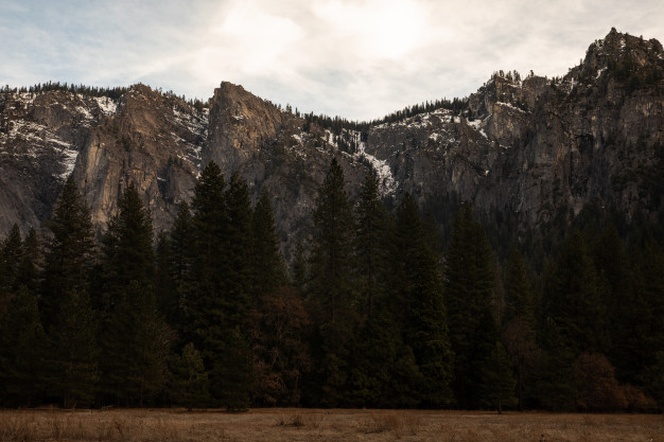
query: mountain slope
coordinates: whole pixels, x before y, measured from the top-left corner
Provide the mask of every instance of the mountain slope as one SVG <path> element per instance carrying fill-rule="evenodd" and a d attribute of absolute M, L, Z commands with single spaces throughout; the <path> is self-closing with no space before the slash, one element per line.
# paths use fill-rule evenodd
<path fill-rule="evenodd" d="M 166 94 L 136 84 L 118 97 L 96 96 L 64 89 L 30 93 L 6 89 L 0 96 L 0 235 L 6 234 L 15 222 L 25 231 L 48 218 L 66 175 L 72 172 L 101 230 L 115 209 L 120 191 L 131 181 L 137 185 L 154 217 L 157 230 L 169 228 L 180 201 L 190 200 L 198 173 L 210 159 L 218 163 L 228 178 L 235 171 L 245 178 L 255 196 L 264 189 L 272 196 L 282 241 L 289 249 L 295 240 L 306 237 L 310 225 L 309 212 L 332 157 L 340 159 L 352 195 L 370 167 L 378 170 L 386 198 L 398 199 L 408 191 L 423 205 L 439 214 L 450 203 L 466 201 L 498 223 L 506 223 L 509 229 L 543 228 L 554 222 L 568 223 L 589 204 L 613 208 L 631 217 L 640 211 L 657 212 L 662 185 L 658 167 L 664 139 L 664 51 L 657 40 L 645 40 L 612 30 L 605 38 L 591 44 L 583 61 L 561 78 L 548 79 L 531 74 L 523 79 L 516 73 L 497 73 L 459 108 L 444 108 L 367 125 L 325 124 L 323 119 L 305 118 L 279 108 L 230 83 L 222 83 L 205 107 L 195 106 L 171 94 Z"/>

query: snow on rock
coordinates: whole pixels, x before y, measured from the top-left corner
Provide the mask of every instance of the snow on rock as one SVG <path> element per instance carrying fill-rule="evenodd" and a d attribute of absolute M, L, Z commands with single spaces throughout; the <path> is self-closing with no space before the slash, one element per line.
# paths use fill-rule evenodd
<path fill-rule="evenodd" d="M 117 108 L 117 103 L 109 97 L 94 97 L 94 98 L 103 114 L 107 116 L 115 115 Z"/>
<path fill-rule="evenodd" d="M 379 188 L 382 196 L 386 196 L 395 192 L 397 188 L 397 183 L 393 175 L 390 167 L 386 160 L 381 160 L 365 152 L 366 144 L 363 142 L 358 142 L 358 146 L 355 155 L 356 158 L 368 161 L 376 172 L 379 182 Z"/>
<path fill-rule="evenodd" d="M 79 151 L 75 150 L 70 147 L 66 147 L 61 150 L 62 159 L 62 163 L 64 167 L 64 171 L 60 174 L 59 178 L 62 180 L 66 180 L 67 178 L 73 171 L 78 157 Z"/>

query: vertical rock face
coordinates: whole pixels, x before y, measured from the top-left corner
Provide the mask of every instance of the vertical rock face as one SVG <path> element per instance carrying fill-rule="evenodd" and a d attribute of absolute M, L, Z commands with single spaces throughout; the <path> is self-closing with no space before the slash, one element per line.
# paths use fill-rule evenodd
<path fill-rule="evenodd" d="M 272 196 L 279 229 L 286 250 L 309 232 L 310 212 L 332 157 L 336 157 L 344 169 L 350 190 L 357 189 L 370 167 L 378 171 L 385 197 L 398 199 L 408 191 L 423 205 L 434 206 L 450 201 L 469 201 L 480 211 L 513 220 L 515 226 L 540 227 L 557 220 L 569 221 L 589 203 L 615 208 L 629 215 L 653 206 L 652 189 L 664 142 L 664 52 L 660 43 L 611 31 L 604 39 L 591 44 L 582 63 L 560 78 L 548 79 L 531 74 L 522 79 L 517 73 L 497 73 L 459 108 L 441 108 L 355 130 L 351 126 L 328 128 L 279 108 L 230 83 L 222 83 L 206 106 L 195 106 L 171 94 L 166 94 L 136 84 L 117 98 L 77 93 L 65 89 L 34 93 L 7 90 L 0 93 L 0 237 L 16 222 L 24 231 L 48 219 L 65 177 L 72 173 L 92 210 L 94 221 L 101 231 L 115 211 L 120 193 L 130 181 L 138 187 L 154 217 L 156 230 L 169 228 L 180 201 L 190 201 L 198 174 L 209 161 L 217 162 L 227 177 L 236 172 L 246 179 L 254 197 L 264 190 Z"/>
<path fill-rule="evenodd" d="M 168 228 L 177 210 L 176 204 L 191 197 L 200 165 L 202 145 L 206 138 L 207 124 L 207 113 L 196 109 L 176 97 L 162 95 L 142 84 L 131 88 L 118 102 L 113 112 L 109 112 L 103 122 L 92 131 L 89 141 L 82 146 L 77 162 L 74 175 L 92 209 L 93 221 L 99 225 L 104 225 L 116 210 L 118 198 L 128 183 L 134 182 L 154 217 L 156 229 Z"/>

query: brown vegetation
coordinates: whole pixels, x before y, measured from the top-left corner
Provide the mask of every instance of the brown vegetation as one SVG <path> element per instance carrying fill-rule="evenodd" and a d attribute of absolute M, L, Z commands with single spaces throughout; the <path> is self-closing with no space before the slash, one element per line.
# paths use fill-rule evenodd
<path fill-rule="evenodd" d="M 38 410 L 0 411 L 0 442 L 19 442 L 156 441 L 164 442 L 247 441 L 392 441 L 538 441 L 543 433 L 547 442 L 603 440 L 646 442 L 664 441 L 664 420 L 661 415 L 599 415 L 530 413 L 511 413 L 499 415 L 491 413 L 436 411 L 354 410 L 259 409 L 240 414 L 213 411 L 185 412 L 181 410 L 145 410 L 65 411 L 55 410 Z"/>

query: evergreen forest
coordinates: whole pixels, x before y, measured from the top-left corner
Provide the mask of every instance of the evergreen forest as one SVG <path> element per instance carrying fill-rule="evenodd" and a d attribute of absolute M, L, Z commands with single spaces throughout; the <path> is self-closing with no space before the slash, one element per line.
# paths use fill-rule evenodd
<path fill-rule="evenodd" d="M 201 172 L 192 200 L 181 204 L 171 231 L 154 232 L 150 215 L 135 186 L 128 184 L 101 238 L 94 230 L 89 211 L 72 177 L 66 181 L 52 217 L 42 230 L 23 233 L 16 226 L 0 244 L 0 407 L 24 407 L 55 403 L 62 407 L 222 407 L 230 411 L 277 406 L 514 410 L 537 409 L 564 411 L 661 411 L 664 406 L 664 249 L 660 234 L 650 224 L 588 210 L 572 224 L 547 233 L 545 241 L 527 233 L 499 235 L 468 206 L 460 202 L 440 209 L 453 222 L 448 234 L 442 234 L 434 215 L 422 210 L 410 195 L 388 206 L 381 198 L 377 177 L 370 174 L 359 191 L 349 192 L 341 166 L 333 159 L 311 212 L 312 234 L 287 264 L 281 252 L 271 200 L 265 192 L 253 202 L 247 183 L 237 174 L 226 178 L 213 161 Z"/>

